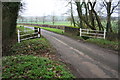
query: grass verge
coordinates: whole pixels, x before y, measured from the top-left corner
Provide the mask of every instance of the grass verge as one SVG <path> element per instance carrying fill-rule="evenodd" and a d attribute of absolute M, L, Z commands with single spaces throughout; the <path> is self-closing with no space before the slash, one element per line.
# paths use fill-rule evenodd
<path fill-rule="evenodd" d="M 99 46 L 106 48 L 112 49 L 113 50 L 118 51 L 119 49 L 118 44 L 119 46 L 120 42 L 115 41 L 111 41 L 104 39 L 90 38 L 86 39 L 86 40 L 83 38 L 79 36 L 71 35 L 73 34 L 64 33 L 64 35 L 68 36 L 74 39 L 82 41 L 91 43 L 96 44 Z"/>
<path fill-rule="evenodd" d="M 64 30 L 58 29 L 53 28 L 41 27 L 42 29 L 54 32 L 59 34 L 63 34 L 64 32 Z"/>
<path fill-rule="evenodd" d="M 24 41 L 20 42 L 22 43 L 17 43 L 14 45 L 12 47 L 10 51 L 10 55 L 15 55 L 22 54 L 25 55 L 23 54 L 27 55 L 25 54 L 34 55 L 38 55 L 47 53 L 51 53 L 49 52 L 53 53 L 53 49 L 52 48 L 46 39 L 41 37 L 40 39 L 38 38 L 39 39 L 35 39 Z"/>
<path fill-rule="evenodd" d="M 115 50 L 119 50 L 119 49 L 118 45 L 120 44 L 119 42 L 111 41 L 103 39 L 99 39 L 92 38 L 85 40 L 88 42 L 94 43 L 102 47 L 109 48 Z"/>
<path fill-rule="evenodd" d="M 47 78 L 74 78 L 74 76 L 68 71 L 64 68 L 66 66 L 56 61 L 52 61 L 46 58 L 40 57 L 29 55 L 16 55 L 18 56 L 13 56 L 3 57 L 3 72 L 2 77 L 5 78 L 32 78 L 36 79 Z"/>
<path fill-rule="evenodd" d="M 50 59 L 54 57 L 50 56 L 54 52 L 47 40 L 45 38 L 41 38 L 39 39 L 33 39 L 21 42 L 22 43 L 17 43 L 12 47 L 10 51 L 10 55 L 13 55 L 11 56 L 7 56 L 3 57 L 3 69 L 2 74 L 3 72 L 2 77 L 5 78 L 38 78 L 36 79 L 43 78 L 74 78 L 74 76 L 68 71 L 69 70 L 65 68 L 65 65 L 57 61 L 51 60 L 53 59 Z M 45 56 L 41 57 L 43 54 L 47 54 Z M 49 56 L 46 56 L 47 55 Z"/>

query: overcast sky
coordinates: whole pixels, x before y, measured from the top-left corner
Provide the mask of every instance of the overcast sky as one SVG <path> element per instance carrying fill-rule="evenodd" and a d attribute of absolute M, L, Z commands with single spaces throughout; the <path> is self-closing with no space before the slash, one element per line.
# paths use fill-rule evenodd
<path fill-rule="evenodd" d="M 25 9 L 22 14 L 22 16 L 39 16 L 48 15 L 52 15 L 54 12 L 55 15 L 59 15 L 59 16 L 64 14 L 68 9 L 69 8 L 65 7 L 67 4 L 67 2 L 63 0 L 23 0 L 22 2 L 26 3 L 25 4 L 25 8 L 24 6 Z"/>
<path fill-rule="evenodd" d="M 63 0 L 23 0 L 21 1 L 25 3 L 24 7 L 25 5 L 24 9 L 26 9 L 22 11 L 24 12 L 20 15 L 25 16 L 42 16 L 53 15 L 54 14 L 56 16 L 63 16 L 63 14 L 67 12 L 69 8 L 70 7 L 64 7 L 69 3 L 67 1 Z M 112 16 L 118 16 L 118 14 L 112 14 Z M 75 11 L 74 15 L 77 15 L 77 12 Z M 74 6 L 74 10 L 76 10 L 76 6 Z M 99 7 L 98 8 L 96 4 L 97 10 Z"/>

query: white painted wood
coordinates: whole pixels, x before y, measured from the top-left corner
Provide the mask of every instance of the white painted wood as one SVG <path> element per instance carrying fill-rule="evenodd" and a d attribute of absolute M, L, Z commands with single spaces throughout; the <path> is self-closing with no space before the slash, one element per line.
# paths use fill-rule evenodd
<path fill-rule="evenodd" d="M 97 38 L 101 38 L 105 39 L 106 35 L 106 30 L 102 31 L 96 30 L 82 29 L 80 27 L 80 36 L 84 36 Z M 95 32 L 92 32 L 93 31 Z"/>
<path fill-rule="evenodd" d="M 80 37 L 82 36 L 82 32 L 81 34 L 82 30 L 80 27 Z"/>
<path fill-rule="evenodd" d="M 25 34 L 20 36 L 24 37 L 22 36 L 32 35 L 30 34 Z M 37 33 L 31 33 L 34 34 L 39 34 Z"/>
<path fill-rule="evenodd" d="M 87 34 L 89 34 L 89 29 L 87 29 Z"/>
<path fill-rule="evenodd" d="M 22 35 L 19 33 L 23 31 L 18 30 L 18 43 L 22 42 L 21 41 L 33 38 L 37 38 L 40 37 L 40 28 L 37 28 L 39 29 L 35 29 L 39 31 L 35 33 L 25 34 Z M 33 35 L 32 34 L 37 34 L 39 35 L 35 36 L 34 35 L 32 37 L 22 38 L 21 37 L 29 35 Z M 27 32 L 31 31 L 32 30 L 27 30 Z M 24 29 L 23 33 L 25 31 L 26 32 Z"/>
<path fill-rule="evenodd" d="M 20 31 L 18 29 L 18 43 L 20 43 Z"/>
<path fill-rule="evenodd" d="M 106 28 L 104 31 L 104 40 L 106 37 Z"/>
<path fill-rule="evenodd" d="M 20 40 L 27 40 L 33 38 L 37 38 L 39 36 L 33 36 L 35 37 L 30 37 L 22 39 Z"/>
<path fill-rule="evenodd" d="M 40 29 L 38 27 L 38 38 L 40 38 Z"/>

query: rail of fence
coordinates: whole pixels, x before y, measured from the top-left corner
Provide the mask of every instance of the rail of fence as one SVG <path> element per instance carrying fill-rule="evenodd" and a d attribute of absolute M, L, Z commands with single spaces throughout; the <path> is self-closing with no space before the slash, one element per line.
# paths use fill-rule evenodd
<path fill-rule="evenodd" d="M 22 42 L 21 41 L 33 38 L 40 38 L 40 30 L 42 29 L 38 28 L 33 30 L 35 31 L 33 32 L 35 33 L 26 33 L 32 30 L 25 30 L 26 34 L 19 34 L 23 32 L 25 31 L 21 31 L 18 29 L 17 33 L 18 31 L 18 43 Z M 35 32 L 36 31 L 37 29 L 37 32 Z M 21 38 L 24 37 L 26 38 Z M 31 35 L 33 36 L 30 36 Z M 36 35 L 37 35 L 37 36 L 36 37 Z M 28 37 L 29 36 L 31 37 Z"/>
<path fill-rule="evenodd" d="M 80 36 L 83 36 L 95 38 L 101 38 L 105 39 L 106 37 L 106 30 L 102 31 L 96 30 L 85 29 L 81 29 L 80 27 Z"/>

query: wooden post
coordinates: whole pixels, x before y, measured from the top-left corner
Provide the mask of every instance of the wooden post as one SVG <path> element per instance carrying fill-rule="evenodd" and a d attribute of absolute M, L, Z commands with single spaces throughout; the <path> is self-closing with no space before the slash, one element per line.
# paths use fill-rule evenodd
<path fill-rule="evenodd" d="M 40 28 L 38 28 L 38 38 L 40 38 Z"/>
<path fill-rule="evenodd" d="M 82 36 L 82 32 L 81 34 L 82 30 L 80 27 L 80 37 Z"/>
<path fill-rule="evenodd" d="M 20 31 L 18 29 L 18 43 L 20 43 Z"/>
<path fill-rule="evenodd" d="M 104 40 L 106 36 L 106 29 L 104 29 Z"/>
<path fill-rule="evenodd" d="M 89 29 L 87 29 L 87 34 L 89 34 Z"/>

